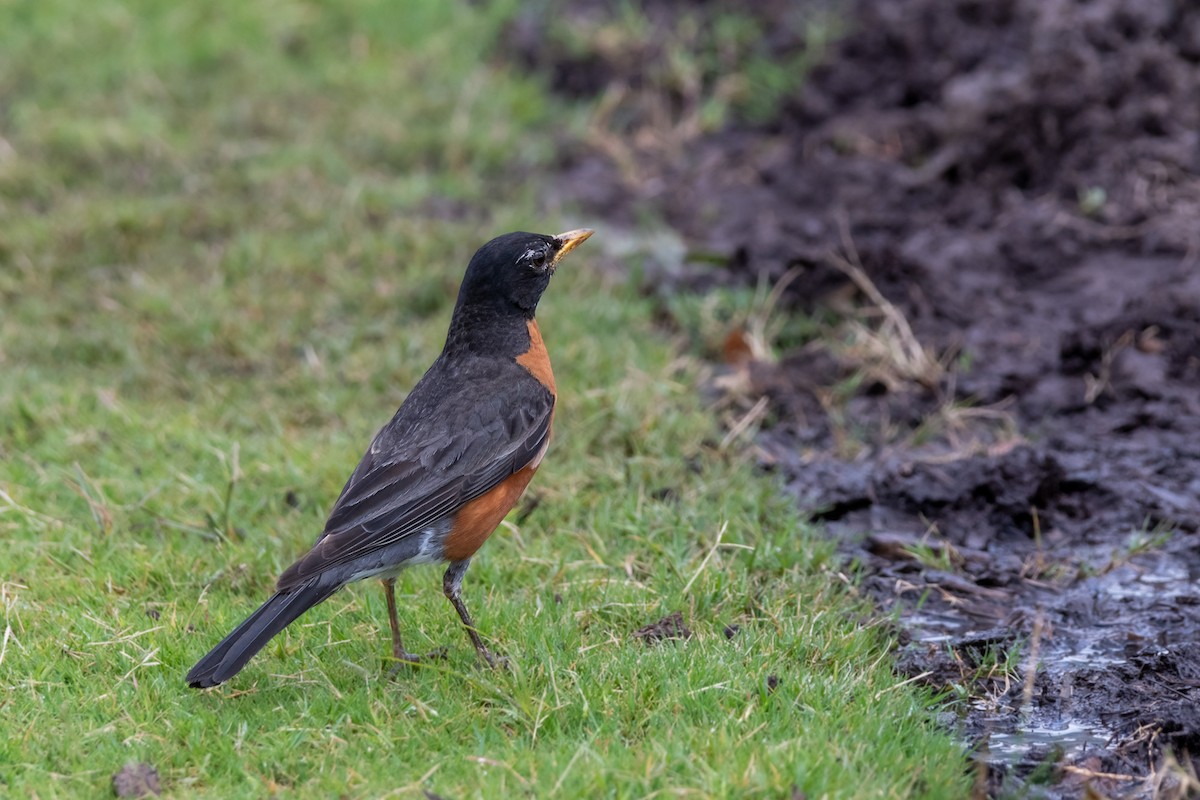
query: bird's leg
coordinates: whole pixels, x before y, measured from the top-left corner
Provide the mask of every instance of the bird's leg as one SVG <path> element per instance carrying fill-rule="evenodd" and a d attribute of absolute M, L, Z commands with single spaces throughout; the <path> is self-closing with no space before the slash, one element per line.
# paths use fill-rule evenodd
<path fill-rule="evenodd" d="M 389 672 L 393 674 L 404 664 L 413 664 L 423 660 L 422 656 L 407 651 L 403 645 L 400 632 L 395 597 L 395 578 L 381 579 L 387 603 L 392 639 L 392 654 L 396 662 Z M 437 658 L 444 654 L 442 651 L 435 651 L 424 658 Z"/>
<path fill-rule="evenodd" d="M 443 579 L 443 590 L 445 595 L 455 608 L 478 654 L 492 668 L 503 664 L 504 659 L 498 658 L 491 653 L 484 644 L 466 607 L 461 598 L 461 584 L 470 562 L 470 558 L 459 561 L 452 562 L 446 572 Z"/>

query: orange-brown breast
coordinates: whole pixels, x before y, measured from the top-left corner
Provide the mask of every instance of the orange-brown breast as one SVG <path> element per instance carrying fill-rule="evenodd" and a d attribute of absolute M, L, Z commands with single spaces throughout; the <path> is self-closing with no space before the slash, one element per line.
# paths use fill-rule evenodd
<path fill-rule="evenodd" d="M 444 542 L 444 558 L 455 561 L 470 558 L 496 529 L 521 496 L 536 471 L 536 466 L 528 466 L 515 473 L 488 492 L 464 505 L 455 516 L 450 530 Z"/>
<path fill-rule="evenodd" d="M 456 515 L 443 545 L 445 558 L 453 561 L 471 557 L 496 529 L 507 514 L 515 505 L 533 477 L 545 451 L 544 446 L 531 463 L 518 471 L 485 494 L 464 505 Z M 536 321 L 530 319 L 528 326 L 530 345 L 526 352 L 517 357 L 516 361 L 527 370 L 554 395 L 556 386 L 548 354 Z"/>
<path fill-rule="evenodd" d="M 524 367 L 548 389 L 552 395 L 556 395 L 556 386 L 548 354 L 537 324 L 535 320 L 529 320 L 528 329 L 530 340 L 530 345 L 527 351 L 516 358 L 517 363 Z"/>

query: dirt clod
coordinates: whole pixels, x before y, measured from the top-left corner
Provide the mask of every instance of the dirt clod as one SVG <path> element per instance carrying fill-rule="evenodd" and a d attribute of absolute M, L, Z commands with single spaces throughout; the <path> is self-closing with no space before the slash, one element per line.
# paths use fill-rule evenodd
<path fill-rule="evenodd" d="M 685 640 L 691 638 L 693 633 L 684 622 L 682 612 L 676 611 L 659 620 L 643 627 L 634 632 L 633 636 L 640 639 L 648 645 L 655 644 L 668 640 Z"/>
<path fill-rule="evenodd" d="M 124 798 L 138 798 L 161 795 L 161 787 L 158 773 L 155 767 L 147 763 L 129 762 L 123 766 L 121 770 L 114 774 L 112 778 L 113 789 L 117 797 Z"/>

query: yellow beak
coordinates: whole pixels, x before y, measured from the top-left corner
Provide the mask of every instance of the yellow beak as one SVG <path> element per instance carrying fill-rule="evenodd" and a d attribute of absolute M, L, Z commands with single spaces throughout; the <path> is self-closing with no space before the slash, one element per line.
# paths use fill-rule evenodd
<path fill-rule="evenodd" d="M 594 229 L 577 229 L 559 234 L 553 238 L 558 244 L 558 248 L 553 258 L 551 266 L 556 267 L 559 262 L 569 253 L 593 235 Z"/>

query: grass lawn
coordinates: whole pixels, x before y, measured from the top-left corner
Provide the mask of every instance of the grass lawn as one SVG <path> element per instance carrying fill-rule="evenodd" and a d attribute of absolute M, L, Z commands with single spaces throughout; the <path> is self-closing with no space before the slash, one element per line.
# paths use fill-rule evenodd
<path fill-rule="evenodd" d="M 767 797 L 964 797 L 967 785 L 960 748 L 930 724 L 929 698 L 897 684 L 880 630 L 861 624 L 863 610 L 819 541 L 720 434 L 696 394 L 694 364 L 652 324 L 652 303 L 598 265 L 605 258 L 604 221 L 538 213 L 538 176 L 552 156 L 553 136 L 578 124 L 587 110 L 565 107 L 497 62 L 492 45 L 510 7 L 434 1 L 399 3 L 13 1 L 0 5 L 0 610 L 0 796 L 104 796 L 126 762 L 152 764 L 170 797 L 425 797 Z M 398 583 L 406 643 L 417 652 L 448 644 L 449 658 L 384 679 L 380 668 L 389 649 L 383 595 L 373 581 L 335 595 L 279 636 L 231 683 L 206 693 L 184 687 L 188 667 L 269 594 L 276 574 L 309 545 L 361 451 L 439 350 L 462 269 L 478 244 L 507 229 L 557 231 L 585 224 L 600 231 L 559 270 L 538 315 L 555 361 L 560 397 L 554 443 L 524 505 L 480 552 L 463 588 L 485 638 L 512 662 L 506 671 L 480 669 L 432 568 L 413 569 Z M 646 647 L 631 632 L 678 609 L 695 636 Z"/>

